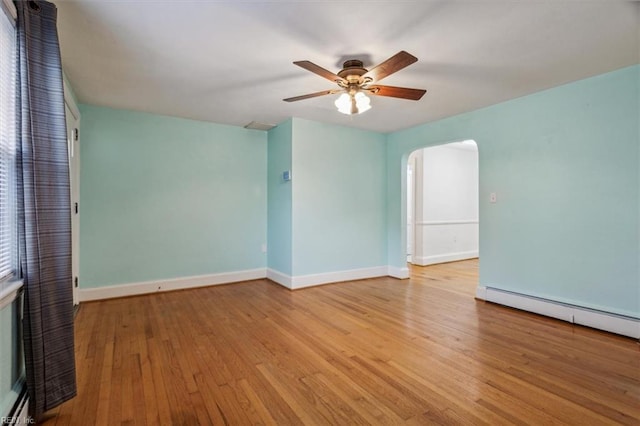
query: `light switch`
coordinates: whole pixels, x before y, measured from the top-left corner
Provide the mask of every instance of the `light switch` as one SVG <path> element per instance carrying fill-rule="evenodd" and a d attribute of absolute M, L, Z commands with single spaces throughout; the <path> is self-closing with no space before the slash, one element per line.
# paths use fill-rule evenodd
<path fill-rule="evenodd" d="M 490 203 L 496 203 L 497 201 L 497 194 L 495 192 L 491 192 L 493 193 L 490 193 Z"/>

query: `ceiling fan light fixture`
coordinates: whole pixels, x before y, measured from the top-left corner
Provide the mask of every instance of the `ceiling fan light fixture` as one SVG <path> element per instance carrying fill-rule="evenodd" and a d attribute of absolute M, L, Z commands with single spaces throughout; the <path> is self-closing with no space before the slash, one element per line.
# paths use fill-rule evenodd
<path fill-rule="evenodd" d="M 355 94 L 354 98 L 355 98 L 356 105 L 359 114 L 365 112 L 371 108 L 370 102 L 370 98 L 365 95 L 364 93 L 359 91 Z"/>
<path fill-rule="evenodd" d="M 321 67 L 307 60 L 293 62 L 295 64 L 336 84 L 340 89 L 331 89 L 283 99 L 286 102 L 294 102 L 331 94 L 342 93 L 334 103 L 340 113 L 347 115 L 360 114 L 371 108 L 370 100 L 367 94 L 378 96 L 389 97 L 419 101 L 427 90 L 383 85 L 378 84 L 379 81 L 416 62 L 418 59 L 405 51 L 400 51 L 385 61 L 368 70 L 364 66 L 362 60 L 348 60 L 343 63 L 343 69 L 336 74 Z"/>
<path fill-rule="evenodd" d="M 349 94 L 347 93 L 342 93 L 336 100 L 334 103 L 340 113 L 347 114 L 347 115 L 351 114 L 351 98 Z"/>
<path fill-rule="evenodd" d="M 348 93 L 342 93 L 335 102 L 335 105 L 340 113 L 348 115 L 356 114 L 360 114 L 370 109 L 371 107 L 370 103 L 370 99 L 364 93 L 359 91 L 354 94 L 356 95 L 351 95 Z"/>

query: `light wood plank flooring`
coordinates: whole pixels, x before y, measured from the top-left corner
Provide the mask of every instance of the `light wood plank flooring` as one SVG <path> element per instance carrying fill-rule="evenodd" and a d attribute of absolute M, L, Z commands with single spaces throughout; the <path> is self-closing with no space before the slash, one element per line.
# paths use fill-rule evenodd
<path fill-rule="evenodd" d="M 380 278 L 317 287 L 291 292 L 266 280 L 83 304 L 76 319 L 76 349 L 79 395 L 47 415 L 44 425 L 139 425 L 345 424 L 573 424 L 577 425 L 640 424 L 640 346 L 634 340 L 475 300 L 474 293 L 477 282 L 477 259 L 428 267 L 413 267 L 411 280 Z"/>

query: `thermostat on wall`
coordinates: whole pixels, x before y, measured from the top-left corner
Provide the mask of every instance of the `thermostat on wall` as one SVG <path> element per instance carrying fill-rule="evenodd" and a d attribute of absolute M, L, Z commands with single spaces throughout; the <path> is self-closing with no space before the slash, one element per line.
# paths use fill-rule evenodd
<path fill-rule="evenodd" d="M 289 171 L 284 171 L 283 174 L 283 180 L 286 181 L 290 181 L 291 179 L 291 172 Z"/>

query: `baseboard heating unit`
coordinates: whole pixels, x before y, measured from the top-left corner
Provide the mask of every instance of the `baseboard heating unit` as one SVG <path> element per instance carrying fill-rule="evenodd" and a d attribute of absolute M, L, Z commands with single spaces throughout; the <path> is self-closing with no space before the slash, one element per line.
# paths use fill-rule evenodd
<path fill-rule="evenodd" d="M 569 322 L 630 337 L 640 339 L 640 319 L 608 312 L 582 307 L 546 299 L 522 294 L 490 287 L 477 287 L 477 298 L 502 305 L 558 319 Z"/>

